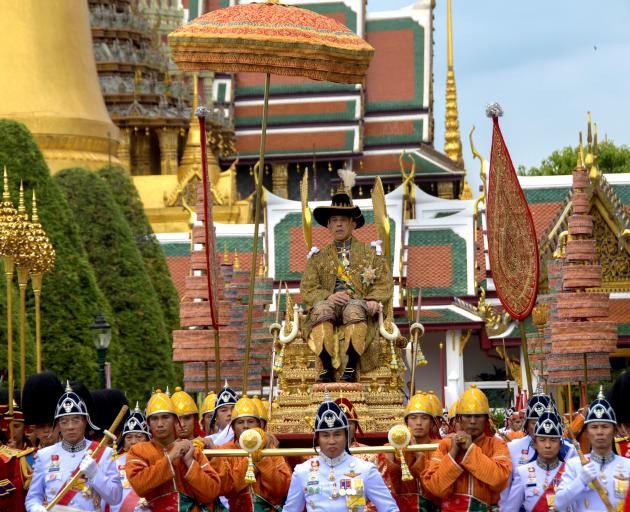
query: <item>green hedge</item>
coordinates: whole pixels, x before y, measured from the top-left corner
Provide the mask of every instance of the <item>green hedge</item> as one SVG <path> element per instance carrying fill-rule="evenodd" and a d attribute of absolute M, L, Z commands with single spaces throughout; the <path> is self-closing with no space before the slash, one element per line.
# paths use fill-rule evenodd
<path fill-rule="evenodd" d="M 163 313 L 166 327 L 171 331 L 179 329 L 179 298 L 178 293 L 173 283 L 164 253 L 156 237 L 145 213 L 140 197 L 134 184 L 123 168 L 119 167 L 102 168 L 98 174 L 105 179 L 109 185 L 115 199 L 131 229 L 136 244 L 142 256 L 150 279 L 159 298 Z"/>
<path fill-rule="evenodd" d="M 41 222 L 55 247 L 57 258 L 54 271 L 44 276 L 42 294 L 42 318 L 43 364 L 45 369 L 54 371 L 63 379 L 78 380 L 94 388 L 98 383 L 98 365 L 90 328 L 97 313 L 103 312 L 106 317 L 111 317 L 109 305 L 99 287 L 83 246 L 77 225 L 64 195 L 53 180 L 41 153 L 27 128 L 20 123 L 9 120 L 0 120 L 0 168 L 6 165 L 10 178 L 10 184 L 14 203 L 17 204 L 19 183 L 23 179 L 27 198 L 32 197 L 32 189 L 36 190 Z M 32 312 L 32 296 L 29 291 L 29 311 Z M 6 359 L 2 359 L 0 365 L 6 365 Z M 27 203 L 30 212 L 30 198 Z"/>
<path fill-rule="evenodd" d="M 79 227 L 83 244 L 86 249 L 100 287 L 110 304 L 114 314 L 109 321 L 117 326 L 118 338 L 112 341 L 112 363 L 113 385 L 126 391 L 131 403 L 136 400 L 146 401 L 152 387 L 171 385 L 176 381 L 171 350 L 171 336 L 165 325 L 159 298 L 154 288 L 131 230 L 108 184 L 98 174 L 82 169 L 67 169 L 56 174 L 54 179 L 65 194 Z"/>

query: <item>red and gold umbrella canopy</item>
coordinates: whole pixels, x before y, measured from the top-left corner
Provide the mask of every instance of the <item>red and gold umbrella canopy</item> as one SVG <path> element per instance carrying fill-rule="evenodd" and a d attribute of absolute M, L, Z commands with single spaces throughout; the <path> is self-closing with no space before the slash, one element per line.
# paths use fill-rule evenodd
<path fill-rule="evenodd" d="M 374 52 L 373 47 L 342 24 L 330 18 L 302 8 L 270 1 L 266 3 L 254 3 L 234 6 L 210 12 L 175 30 L 168 37 L 174 60 L 180 69 L 190 71 L 255 72 L 304 77 L 342 83 L 358 83 L 363 80 Z"/>

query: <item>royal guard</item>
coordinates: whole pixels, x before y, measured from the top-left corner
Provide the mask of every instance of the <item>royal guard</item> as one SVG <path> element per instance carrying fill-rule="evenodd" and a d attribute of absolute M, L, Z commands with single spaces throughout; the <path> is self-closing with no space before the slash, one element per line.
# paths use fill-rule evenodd
<path fill-rule="evenodd" d="M 441 500 L 441 511 L 446 512 L 483 511 L 498 511 L 499 494 L 507 487 L 512 467 L 507 448 L 504 442 L 498 439 L 490 432 L 489 415 L 490 411 L 486 395 L 473 384 L 458 400 L 457 417 L 456 422 L 460 429 L 440 441 L 438 449 L 434 452 L 427 468 L 422 475 L 422 483 L 427 491 Z"/>
<path fill-rule="evenodd" d="M 198 408 L 193 398 L 180 387 L 176 387 L 175 392 L 171 397 L 174 406 L 178 416 L 178 423 L 176 424 L 178 431 L 178 437 L 181 439 L 187 439 L 192 440 L 206 435 L 200 429 L 197 420 L 198 412 Z"/>
<path fill-rule="evenodd" d="M 135 408 L 129 415 L 123 426 L 120 442 L 121 446 L 118 454 L 113 457 L 121 480 L 123 491 L 123 496 L 120 505 L 111 508 L 111 512 L 132 512 L 135 510 L 142 510 L 145 500 L 141 500 L 129 483 L 127 478 L 125 465 L 126 465 L 128 453 L 133 446 L 139 443 L 151 441 L 151 434 L 146 419 L 137 402 Z"/>
<path fill-rule="evenodd" d="M 347 417 L 336 403 L 327 399 L 319 406 L 315 419 L 314 447 L 319 445 L 320 449 L 319 455 L 296 466 L 283 512 L 302 512 L 305 508 L 310 512 L 363 512 L 369 500 L 378 512 L 394 512 L 399 510 L 375 465 L 351 455 L 349 448 L 350 440 L 349 423 Z"/>
<path fill-rule="evenodd" d="M 216 393 L 212 391 L 207 394 L 202 403 L 201 408 L 199 412 L 199 422 L 201 430 L 205 432 L 206 436 L 210 436 L 216 432 L 215 426 L 211 426 L 212 419 L 216 405 L 217 397 Z"/>
<path fill-rule="evenodd" d="M 189 440 L 177 438 L 176 425 L 178 421 L 177 413 L 171 399 L 167 394 L 157 390 L 148 401 L 146 409 L 146 417 L 152 437 L 150 441 L 136 444 L 130 449 L 125 466 L 129 482 L 138 496 L 146 499 L 151 510 L 161 510 L 177 512 L 213 511 L 213 503 L 222 492 L 221 482 L 227 478 L 225 474 L 220 474 L 212 468 L 200 449 Z"/>
<path fill-rule="evenodd" d="M 291 470 L 283 457 L 276 456 L 262 458 L 254 464 L 255 483 L 250 485 L 245 480 L 246 473 L 248 468 L 248 460 L 244 457 L 224 457 L 212 458 L 212 465 L 218 464 L 225 464 L 231 479 L 231 486 L 223 496 L 227 498 L 229 510 L 241 512 L 259 512 L 279 510 L 287 494 L 291 477 Z M 266 436 L 261 423 L 259 410 L 253 400 L 247 397 L 242 397 L 235 405 L 232 412 L 232 420 L 231 427 L 234 432 L 234 439 L 218 448 L 240 448 L 238 441 L 242 433 L 249 429 L 258 429 L 265 442 L 263 446 L 268 449 L 275 446 L 274 438 Z"/>
<path fill-rule="evenodd" d="M 380 346 L 377 342 L 379 335 L 377 318 L 380 302 L 386 307 L 392 297 L 393 281 L 388 263 L 382 255 L 379 244 L 372 246 L 359 241 L 352 234 L 353 230 L 361 228 L 366 223 L 360 208 L 353 203 L 351 192 L 355 179 L 355 172 L 343 170 L 338 172 L 342 180 L 342 186 L 332 197 L 332 205 L 314 208 L 313 215 L 316 221 L 328 229 L 334 241 L 322 250 L 312 248 L 300 286 L 301 296 L 309 311 L 304 333 L 309 347 L 320 359 L 323 370 L 320 376 L 320 382 L 335 382 L 335 369 L 344 369 L 341 381 L 356 382 L 359 359 L 364 372 L 377 366 L 380 359 Z M 342 336 L 333 336 L 334 326 L 342 328 Z"/>
<path fill-rule="evenodd" d="M 9 415 L 7 404 L 0 404 L 0 510 L 24 511 L 24 502 L 32 475 L 34 447 L 27 446 L 24 436 L 24 422 L 22 413 L 14 401 L 13 416 Z M 7 397 L 3 396 L 5 402 Z"/>
<path fill-rule="evenodd" d="M 121 481 L 112 457 L 112 449 L 106 446 L 99 450 L 97 441 L 88 441 L 85 435 L 87 429 L 95 431 L 99 428 L 91 422 L 86 404 L 67 384 L 65 392 L 58 401 L 54 418 L 54 422 L 58 424 L 63 440 L 38 451 L 34 470 L 25 505 L 28 512 L 45 512 L 47 503 L 51 502 L 58 494 L 62 494 L 58 504 L 87 511 L 103 511 L 120 503 L 122 496 Z M 66 484 L 77 474 L 81 474 L 75 484 L 66 490 Z"/>
<path fill-rule="evenodd" d="M 433 512 L 438 510 L 439 500 L 432 496 L 422 485 L 421 476 L 430 461 L 432 452 L 405 452 L 405 461 L 415 479 L 407 481 L 402 479 L 402 470 L 400 462 L 393 454 L 380 454 L 378 465 L 383 477 L 400 509 L 411 512 Z M 404 411 L 404 420 L 411 434 L 411 444 L 425 444 L 438 443 L 441 439 L 438 422 L 442 412 L 441 404 L 435 403 L 429 394 L 419 391 L 408 402 Z"/>
<path fill-rule="evenodd" d="M 512 471 L 508 486 L 501 496 L 501 500 L 508 499 L 509 489 L 512 481 L 516 476 L 516 472 L 519 466 L 528 464 L 536 459 L 537 453 L 533 437 L 535 427 L 538 420 L 543 413 L 549 408 L 555 409 L 550 396 L 544 393 L 540 386 L 536 393 L 529 399 L 526 410 L 524 427 L 525 437 L 513 440 L 507 444 L 512 464 Z M 567 460 L 576 454 L 574 446 L 570 440 L 563 438 L 561 444 L 559 456 L 561 460 Z"/>
<path fill-rule="evenodd" d="M 51 371 L 30 375 L 26 381 L 22 393 L 22 409 L 24 414 L 25 426 L 31 429 L 37 439 L 37 448 L 39 449 L 51 446 L 59 441 L 59 426 L 54 420 L 55 413 L 58 401 L 64 393 L 64 388 L 58 377 Z"/>
<path fill-rule="evenodd" d="M 208 433 L 206 440 L 210 439 L 211 443 L 207 443 L 207 447 L 212 448 L 227 443 L 233 439 L 233 430 L 231 429 L 232 411 L 238 399 L 235 391 L 229 387 L 226 380 L 225 384 L 218 395 L 210 423 L 210 432 L 215 431 L 213 434 Z"/>
<path fill-rule="evenodd" d="M 533 441 L 537 456 L 535 460 L 526 464 L 518 466 L 507 499 L 501 502 L 501 510 L 516 511 L 523 509 L 527 512 L 547 512 L 556 511 L 555 504 L 555 494 L 567 462 L 559 458 L 562 444 L 563 432 L 562 419 L 553 408 L 549 407 L 538 419 L 534 431 Z"/>
<path fill-rule="evenodd" d="M 568 461 L 556 493 L 555 506 L 562 511 L 570 507 L 572 512 L 593 511 L 605 511 L 609 509 L 594 486 L 597 481 L 613 510 L 623 510 L 625 498 L 629 488 L 630 468 L 630 460 L 614 453 L 613 449 L 615 432 L 617 425 L 615 413 L 600 389 L 599 397 L 590 404 L 584 423 L 586 435 L 591 447 L 591 453 L 585 456 L 587 463 L 583 465 L 581 457 L 574 457 Z"/>
<path fill-rule="evenodd" d="M 525 437 L 527 435 L 524 429 L 525 415 L 525 411 L 521 410 L 507 409 L 506 414 L 505 427 L 498 430 L 497 435 L 504 440 L 508 442 Z"/>

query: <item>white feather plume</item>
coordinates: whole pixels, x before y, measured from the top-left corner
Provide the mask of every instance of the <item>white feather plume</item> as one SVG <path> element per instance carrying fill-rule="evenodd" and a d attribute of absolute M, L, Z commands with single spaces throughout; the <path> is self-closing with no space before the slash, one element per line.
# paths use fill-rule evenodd
<path fill-rule="evenodd" d="M 356 182 L 356 174 L 354 171 L 347 169 L 338 169 L 338 174 L 343 183 L 345 190 L 350 193 Z"/>

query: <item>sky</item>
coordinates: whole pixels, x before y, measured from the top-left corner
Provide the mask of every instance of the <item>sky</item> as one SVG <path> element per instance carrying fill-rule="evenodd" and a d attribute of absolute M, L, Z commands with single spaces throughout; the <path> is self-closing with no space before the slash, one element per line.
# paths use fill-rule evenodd
<path fill-rule="evenodd" d="M 463 152 L 471 186 L 476 196 L 479 183 L 479 162 L 472 158 L 468 137 L 472 125 L 476 126 L 474 138 L 477 149 L 488 158 L 491 139 L 491 122 L 485 115 L 485 104 L 498 101 L 505 113 L 499 122 L 515 166 L 536 166 L 556 149 L 577 144 L 579 130 L 586 132 L 587 111 L 591 111 L 600 139 L 607 137 L 616 143 L 630 145 L 630 4 L 629 0 L 608 0 L 597 2 L 590 0 L 452 0 L 453 12 L 454 62 Z M 434 35 L 434 72 L 435 148 L 444 150 L 444 102 L 446 67 L 446 0 L 436 0 Z M 368 12 L 398 9 L 411 5 L 413 0 L 368 0 Z"/>

